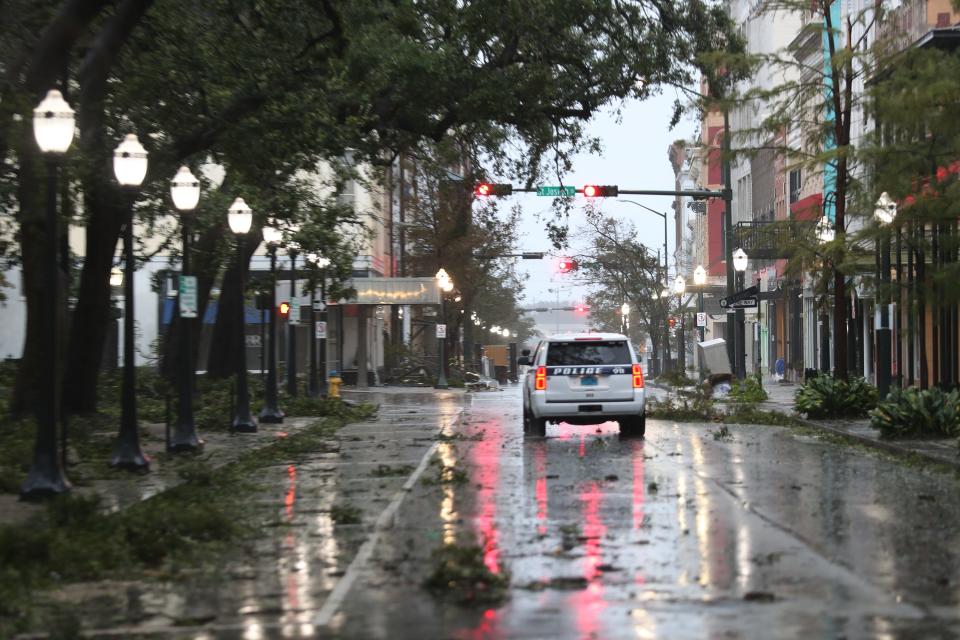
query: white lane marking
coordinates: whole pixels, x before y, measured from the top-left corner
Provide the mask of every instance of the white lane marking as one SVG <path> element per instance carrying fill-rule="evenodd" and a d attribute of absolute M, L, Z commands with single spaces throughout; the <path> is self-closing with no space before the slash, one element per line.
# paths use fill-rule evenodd
<path fill-rule="evenodd" d="M 418 466 L 406 481 L 401 489 L 397 491 L 389 505 L 383 510 L 377 519 L 372 535 L 363 543 L 344 574 L 329 595 L 314 620 L 314 624 L 326 627 L 340 607 L 360 573 L 365 567 L 382 533 L 393 526 L 393 520 L 404 499 L 426 469 L 440 443 L 435 441 L 422 458 Z"/>

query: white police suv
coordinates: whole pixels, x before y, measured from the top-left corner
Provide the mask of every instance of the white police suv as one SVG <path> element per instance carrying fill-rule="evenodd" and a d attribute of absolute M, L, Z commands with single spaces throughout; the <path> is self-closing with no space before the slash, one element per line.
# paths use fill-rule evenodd
<path fill-rule="evenodd" d="M 607 421 L 618 421 L 622 435 L 643 436 L 645 432 L 645 391 L 641 363 L 627 337 L 621 334 L 605 333 L 555 335 L 541 341 L 532 355 L 525 349 L 518 363 L 529 367 L 524 381 L 523 396 L 524 432 L 544 436 L 547 422 L 565 422 L 578 425 L 597 424 Z"/>

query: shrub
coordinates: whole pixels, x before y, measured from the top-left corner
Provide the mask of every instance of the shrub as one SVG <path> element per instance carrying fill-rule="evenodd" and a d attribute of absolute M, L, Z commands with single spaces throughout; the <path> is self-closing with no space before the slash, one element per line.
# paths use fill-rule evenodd
<path fill-rule="evenodd" d="M 650 400 L 646 412 L 648 417 L 655 419 L 665 419 L 679 421 L 713 421 L 717 414 L 713 400 L 702 387 L 698 387 L 693 394 L 668 395 L 664 400 Z"/>
<path fill-rule="evenodd" d="M 692 379 L 687 377 L 684 371 L 678 369 L 674 369 L 664 373 L 657 377 L 656 382 L 663 385 L 675 387 L 680 387 L 691 386 L 697 383 Z"/>
<path fill-rule="evenodd" d="M 846 381 L 828 376 L 817 376 L 807 381 L 795 394 L 795 409 L 809 418 L 865 417 L 876 405 L 878 396 L 877 389 L 862 378 L 852 378 Z"/>
<path fill-rule="evenodd" d="M 882 402 L 870 413 L 871 425 L 880 431 L 882 437 L 889 438 L 950 437 L 960 435 L 960 393 L 956 391 L 945 392 L 937 388 L 925 390 L 910 388 L 905 390 L 896 389 L 892 391 L 888 399 Z"/>
<path fill-rule="evenodd" d="M 736 379 L 732 380 L 731 389 L 728 397 L 733 401 L 741 403 L 748 403 L 752 404 L 767 401 L 768 395 L 763 388 L 759 374 L 745 378 L 742 382 Z"/>

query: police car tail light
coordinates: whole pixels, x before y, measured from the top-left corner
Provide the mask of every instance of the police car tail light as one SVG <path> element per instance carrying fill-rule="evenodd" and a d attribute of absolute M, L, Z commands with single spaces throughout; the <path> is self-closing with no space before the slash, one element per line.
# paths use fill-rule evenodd
<path fill-rule="evenodd" d="M 547 383 L 546 371 L 546 367 L 542 366 L 537 368 L 535 376 L 535 390 L 545 390 Z"/>
<path fill-rule="evenodd" d="M 644 381 L 643 377 L 642 368 L 640 364 L 633 364 L 632 368 L 633 388 L 644 388 Z"/>

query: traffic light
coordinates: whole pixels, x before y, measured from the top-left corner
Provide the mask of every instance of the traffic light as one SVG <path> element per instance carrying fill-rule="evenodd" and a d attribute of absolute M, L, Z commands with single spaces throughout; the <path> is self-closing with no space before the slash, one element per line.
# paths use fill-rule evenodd
<path fill-rule="evenodd" d="M 589 312 L 589 307 L 585 305 L 578 305 L 573 309 L 578 313 L 585 313 Z"/>
<path fill-rule="evenodd" d="M 283 301 L 278 306 L 278 311 L 281 318 L 288 318 L 290 313 L 291 306 L 289 302 Z"/>
<path fill-rule="evenodd" d="M 558 266 L 559 272 L 564 274 L 572 272 L 578 270 L 578 265 L 577 261 L 570 258 L 565 258 L 560 259 Z"/>
<path fill-rule="evenodd" d="M 676 325 L 676 318 L 670 315 L 669 320 L 669 327 L 673 329 Z"/>
<path fill-rule="evenodd" d="M 512 184 L 480 183 L 474 187 L 474 194 L 477 196 L 507 196 L 512 194 Z"/>
<path fill-rule="evenodd" d="M 589 197 L 616 197 L 619 193 L 618 186 L 614 185 L 586 185 L 583 189 L 584 196 Z"/>

